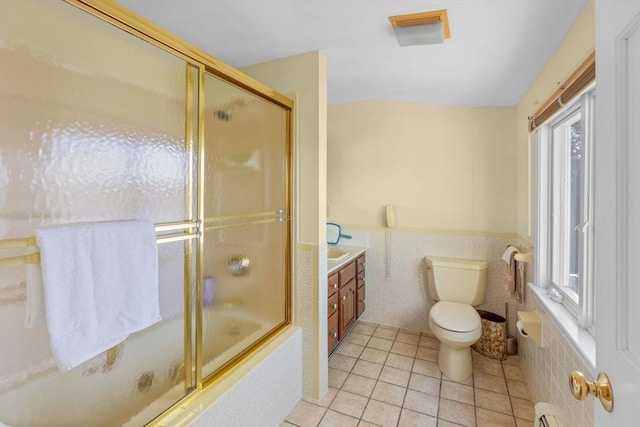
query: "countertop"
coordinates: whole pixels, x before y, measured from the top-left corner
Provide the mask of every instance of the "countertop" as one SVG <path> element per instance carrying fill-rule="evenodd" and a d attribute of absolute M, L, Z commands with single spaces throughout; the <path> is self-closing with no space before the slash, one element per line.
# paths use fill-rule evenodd
<path fill-rule="evenodd" d="M 361 246 L 333 245 L 328 246 L 335 248 L 348 252 L 348 256 L 336 261 L 332 261 L 328 260 L 327 267 L 327 271 L 329 275 L 337 271 L 344 266 L 355 259 L 362 254 L 369 248 Z"/>

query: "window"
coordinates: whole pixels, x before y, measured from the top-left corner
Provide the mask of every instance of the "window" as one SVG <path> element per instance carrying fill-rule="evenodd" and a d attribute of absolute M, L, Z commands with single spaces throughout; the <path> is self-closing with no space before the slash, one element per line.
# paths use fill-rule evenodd
<path fill-rule="evenodd" d="M 558 112 L 537 130 L 538 152 L 538 204 L 537 208 L 538 228 L 537 238 L 538 260 L 537 283 L 555 290 L 562 298 L 562 303 L 576 318 L 582 328 L 592 328 L 594 319 L 593 310 L 593 234 L 591 225 L 593 216 L 592 190 L 593 186 L 593 155 L 595 87 L 593 86 Z"/>

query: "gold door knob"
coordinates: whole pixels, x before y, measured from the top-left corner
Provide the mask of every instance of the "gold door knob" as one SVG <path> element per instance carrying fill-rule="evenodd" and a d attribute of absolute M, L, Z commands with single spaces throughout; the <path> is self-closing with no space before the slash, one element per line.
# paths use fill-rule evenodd
<path fill-rule="evenodd" d="M 581 400 L 585 400 L 590 394 L 598 398 L 606 411 L 612 412 L 613 408 L 613 394 L 611 384 L 607 375 L 603 372 L 599 373 L 595 382 L 588 381 L 580 371 L 573 371 L 570 376 L 569 381 L 569 385 L 574 398 Z"/>

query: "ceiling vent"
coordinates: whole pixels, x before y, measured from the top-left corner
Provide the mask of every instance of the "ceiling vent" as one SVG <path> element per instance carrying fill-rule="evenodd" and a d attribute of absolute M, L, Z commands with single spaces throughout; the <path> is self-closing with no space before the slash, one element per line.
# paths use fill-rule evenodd
<path fill-rule="evenodd" d="M 441 44 L 446 39 L 450 39 L 450 32 L 448 18 L 446 9 L 437 11 L 417 13 L 388 17 L 393 27 L 396 37 L 400 46 L 409 46 L 433 44 Z"/>

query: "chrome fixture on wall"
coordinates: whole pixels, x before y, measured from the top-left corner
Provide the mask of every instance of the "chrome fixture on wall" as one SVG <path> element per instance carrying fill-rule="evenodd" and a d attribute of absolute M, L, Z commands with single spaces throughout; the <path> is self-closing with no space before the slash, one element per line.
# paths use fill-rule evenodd
<path fill-rule="evenodd" d="M 251 269 L 251 262 L 249 258 L 238 255 L 232 255 L 228 260 L 228 268 L 232 276 L 237 277 L 244 277 L 248 275 Z"/>

